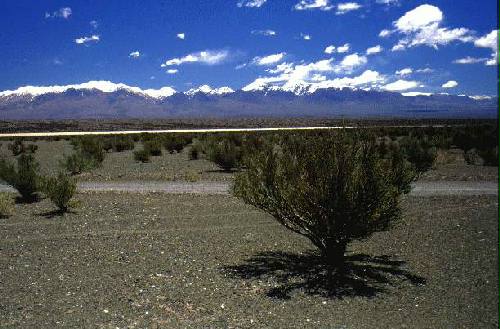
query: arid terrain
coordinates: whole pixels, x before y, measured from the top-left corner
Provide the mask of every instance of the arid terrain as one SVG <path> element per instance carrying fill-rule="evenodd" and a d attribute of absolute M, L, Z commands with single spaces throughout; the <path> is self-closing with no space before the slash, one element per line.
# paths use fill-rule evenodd
<path fill-rule="evenodd" d="M 441 195 L 410 194 L 403 198 L 403 221 L 391 231 L 380 233 L 365 241 L 352 244 L 348 250 L 349 276 L 333 289 L 325 284 L 325 272 L 309 242 L 285 229 L 268 215 L 225 193 L 201 192 L 194 194 L 91 191 L 77 193 L 78 207 L 61 217 L 47 200 L 32 204 L 16 204 L 14 214 L 9 218 L 0 220 L 0 327 L 195 328 L 496 328 L 498 323 L 498 196 L 491 193 L 484 195 L 460 195 L 459 191 Z M 134 162 L 132 151 L 108 153 L 101 167 L 78 176 L 80 184 L 105 183 L 149 182 L 179 184 L 230 184 L 234 173 L 223 172 L 206 159 L 188 160 L 189 147 L 179 154 L 164 154 L 147 163 Z M 490 187 L 498 182 L 498 167 L 466 165 L 458 150 L 448 152 L 417 184 L 453 182 L 459 187 L 464 184 L 482 182 Z M 39 142 L 36 154 L 44 173 L 51 173 L 64 153 L 72 152 L 68 141 Z M 0 151 L 5 157 L 11 156 L 4 142 Z"/>

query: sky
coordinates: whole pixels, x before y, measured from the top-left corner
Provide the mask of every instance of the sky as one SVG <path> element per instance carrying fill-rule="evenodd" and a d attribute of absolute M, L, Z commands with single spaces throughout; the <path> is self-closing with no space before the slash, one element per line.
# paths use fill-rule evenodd
<path fill-rule="evenodd" d="M 304 84 L 315 87 L 347 87 L 421 93 L 442 93 L 476 95 L 498 95 L 498 13 L 496 0 L 430 0 L 426 1 L 406 0 L 196 0 L 183 1 L 161 0 L 152 1 L 134 0 L 1 0 L 0 5 L 0 90 L 15 89 L 22 86 L 43 86 L 76 84 L 96 80 L 103 80 L 146 88 L 158 89 L 167 85 L 181 92 L 205 84 L 215 87 L 229 86 L 234 89 L 252 90 L 271 85 L 291 89 Z"/>

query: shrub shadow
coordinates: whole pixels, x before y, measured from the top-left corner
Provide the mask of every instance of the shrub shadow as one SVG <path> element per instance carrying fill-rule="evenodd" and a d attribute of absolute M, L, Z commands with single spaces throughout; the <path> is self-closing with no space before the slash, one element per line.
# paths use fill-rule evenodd
<path fill-rule="evenodd" d="M 408 282 L 413 285 L 424 285 L 426 282 L 425 278 L 415 275 L 403 268 L 406 262 L 392 259 L 388 256 L 371 256 L 363 254 L 355 254 L 347 256 L 344 271 L 336 273 L 324 263 L 323 258 L 314 252 L 309 252 L 305 254 L 296 254 L 281 252 L 263 252 L 246 260 L 244 264 L 224 267 L 223 271 L 233 278 L 268 280 L 276 286 L 270 289 L 266 293 L 268 297 L 282 299 L 289 299 L 294 291 L 301 291 L 310 295 L 317 295 L 331 298 L 358 297 L 372 298 L 381 293 L 386 292 L 389 287 L 397 285 L 403 282 Z"/>
<path fill-rule="evenodd" d="M 68 210 L 67 211 L 63 211 L 58 209 L 56 210 L 54 210 L 46 212 L 36 214 L 37 216 L 41 216 L 47 218 L 47 219 L 51 219 L 57 217 L 63 217 L 67 214 L 76 214 L 76 212 Z"/>

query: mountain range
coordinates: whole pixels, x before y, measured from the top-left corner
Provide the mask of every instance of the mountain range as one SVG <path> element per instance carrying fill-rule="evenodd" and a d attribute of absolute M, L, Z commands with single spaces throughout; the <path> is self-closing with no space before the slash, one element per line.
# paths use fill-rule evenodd
<path fill-rule="evenodd" d="M 42 87 L 22 87 L 16 90 L 0 92 L 0 120 L 34 120 L 87 119 L 93 118 L 108 119 L 149 118 L 258 117 L 306 117 L 355 118 L 498 118 L 498 97 L 416 93 L 414 92 L 405 93 L 347 88 L 313 88 L 307 84 L 302 84 L 286 89 L 274 86 L 264 86 L 249 90 L 234 90 L 228 87 L 215 88 L 205 85 L 179 93 L 169 86 L 158 89 L 145 89 L 104 81 L 92 81 L 77 85 Z"/>

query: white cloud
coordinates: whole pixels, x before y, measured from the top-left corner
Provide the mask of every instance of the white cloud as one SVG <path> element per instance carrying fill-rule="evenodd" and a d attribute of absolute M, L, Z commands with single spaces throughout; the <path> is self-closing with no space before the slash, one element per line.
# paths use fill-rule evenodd
<path fill-rule="evenodd" d="M 368 79 L 367 75 L 371 75 L 373 79 L 373 71 L 369 71 L 358 80 L 346 77 L 342 78 L 337 78 L 333 80 L 328 80 L 328 75 L 350 74 L 355 70 L 367 63 L 367 57 L 356 54 L 346 55 L 340 62 L 335 63 L 333 59 L 327 59 L 309 63 L 283 63 L 279 64 L 273 69 L 266 70 L 271 76 L 259 77 L 242 90 L 260 90 L 267 86 L 272 86 L 282 88 L 286 90 L 294 90 L 302 88 L 305 86 L 309 87 L 315 84 L 327 84 L 327 81 L 336 81 L 335 84 L 352 84 L 356 83 L 361 84 L 361 81 Z M 376 80 L 380 78 L 377 72 L 377 78 Z"/>
<path fill-rule="evenodd" d="M 45 18 L 59 18 L 68 19 L 72 14 L 72 9 L 69 7 L 63 7 L 56 11 L 51 14 L 47 12 L 45 14 Z"/>
<path fill-rule="evenodd" d="M 377 5 L 378 4 L 391 5 L 399 5 L 399 0 L 376 0 Z"/>
<path fill-rule="evenodd" d="M 383 29 L 379 34 L 379 38 L 380 37 L 384 38 L 389 36 L 394 32 L 392 31 L 387 29 Z"/>
<path fill-rule="evenodd" d="M 403 68 L 405 69 L 397 70 L 395 73 L 396 75 L 403 76 L 409 75 L 413 73 L 413 69 L 411 68 Z"/>
<path fill-rule="evenodd" d="M 131 58 L 139 58 L 141 55 L 142 54 L 138 51 L 134 51 L 130 53 L 129 56 Z"/>
<path fill-rule="evenodd" d="M 280 52 L 282 53 L 274 54 L 262 57 L 257 56 L 252 60 L 252 64 L 262 66 L 266 66 L 275 64 L 281 61 L 282 61 L 286 54 L 285 52 Z"/>
<path fill-rule="evenodd" d="M 417 7 L 407 12 L 392 24 L 396 28 L 392 31 L 384 30 L 378 35 L 383 36 L 387 36 L 391 33 L 396 32 L 405 36 L 391 49 L 394 51 L 400 51 L 410 47 L 425 45 L 432 47 L 436 49 L 441 45 L 446 45 L 454 41 L 469 42 L 474 41 L 470 29 L 464 28 L 460 28 L 450 29 L 440 26 L 443 20 L 443 13 L 438 7 L 426 4 Z"/>
<path fill-rule="evenodd" d="M 93 29 L 97 29 L 99 27 L 99 23 L 95 20 L 93 20 L 89 22 L 89 24 Z"/>
<path fill-rule="evenodd" d="M 302 0 L 294 6 L 295 11 L 296 10 L 313 10 L 317 9 L 325 11 L 331 10 L 334 6 L 330 5 L 329 0 Z"/>
<path fill-rule="evenodd" d="M 169 74 L 174 74 L 178 73 L 178 70 L 176 69 L 168 69 L 166 72 Z"/>
<path fill-rule="evenodd" d="M 305 40 L 311 40 L 311 36 L 309 34 L 305 34 L 301 33 L 301 37 Z"/>
<path fill-rule="evenodd" d="M 345 53 L 349 51 L 350 49 L 350 45 L 351 44 L 347 43 L 342 46 L 337 47 L 337 52 L 340 53 Z"/>
<path fill-rule="evenodd" d="M 186 39 L 185 38 L 185 33 L 179 33 L 175 36 L 178 38 L 182 40 Z"/>
<path fill-rule="evenodd" d="M 347 43 L 342 46 L 334 47 L 336 46 L 331 45 L 325 48 L 324 52 L 327 54 L 340 53 L 345 53 L 349 51 L 350 49 L 350 44 Z"/>
<path fill-rule="evenodd" d="M 74 40 L 76 44 L 85 44 L 93 42 L 99 42 L 100 40 L 100 39 L 99 35 L 93 35 L 89 37 L 84 37 L 78 38 Z"/>
<path fill-rule="evenodd" d="M 378 72 L 370 70 L 366 70 L 360 75 L 352 78 L 346 77 L 329 80 L 322 81 L 311 85 L 309 91 L 313 92 L 319 89 L 334 88 L 353 88 L 362 86 L 367 87 L 378 87 L 381 82 L 382 84 L 385 80 L 385 77 L 379 74 Z"/>
<path fill-rule="evenodd" d="M 336 67 L 335 71 L 339 73 L 341 72 L 344 73 L 349 73 L 353 71 L 354 69 L 367 63 L 367 57 L 358 55 L 359 54 L 355 53 L 350 55 L 345 56 L 338 66 Z"/>
<path fill-rule="evenodd" d="M 266 30 L 253 30 L 252 29 L 251 34 L 257 35 L 270 36 L 275 36 L 277 33 L 275 31 L 268 29 Z"/>
<path fill-rule="evenodd" d="M 458 86 L 458 82 L 453 80 L 451 80 L 447 82 L 442 85 L 442 88 L 454 88 Z"/>
<path fill-rule="evenodd" d="M 491 59 L 490 59 L 486 61 L 486 65 L 497 65 L 498 63 L 498 36 L 499 30 L 493 30 L 488 34 L 474 41 L 474 45 L 477 47 L 486 48 L 490 48 L 492 51 Z"/>
<path fill-rule="evenodd" d="M 324 53 L 328 54 L 332 54 L 335 53 L 336 49 L 336 47 L 332 45 L 328 46 L 327 46 L 324 51 Z"/>
<path fill-rule="evenodd" d="M 370 47 L 366 50 L 366 54 L 369 55 L 376 54 L 382 52 L 383 48 L 379 45 L 371 47 Z"/>
<path fill-rule="evenodd" d="M 430 73 L 434 72 L 434 70 L 430 68 L 426 67 L 428 68 L 418 69 L 414 72 L 421 73 Z"/>
<path fill-rule="evenodd" d="M 401 91 L 410 89 L 419 86 L 419 84 L 417 81 L 397 80 L 397 81 L 387 84 L 382 88 L 388 91 Z"/>
<path fill-rule="evenodd" d="M 468 56 L 467 57 L 459 59 L 453 61 L 454 64 L 473 64 L 478 63 L 485 62 L 489 59 L 485 58 L 476 58 Z"/>
<path fill-rule="evenodd" d="M 348 12 L 360 9 L 362 6 L 359 4 L 355 2 L 349 2 L 345 3 L 339 3 L 337 6 L 336 16 L 337 15 L 342 15 L 348 13 Z"/>
<path fill-rule="evenodd" d="M 240 0 L 237 4 L 237 6 L 241 8 L 241 7 L 258 8 L 260 7 L 268 1 L 266 0 Z"/>
<path fill-rule="evenodd" d="M 173 58 L 167 61 L 161 65 L 163 67 L 175 65 L 180 65 L 186 63 L 199 63 L 207 65 L 216 65 L 221 63 L 225 61 L 229 56 L 229 52 L 226 50 L 221 50 L 213 51 L 207 50 L 203 51 L 186 55 L 186 56 L 179 58 Z"/>

